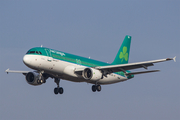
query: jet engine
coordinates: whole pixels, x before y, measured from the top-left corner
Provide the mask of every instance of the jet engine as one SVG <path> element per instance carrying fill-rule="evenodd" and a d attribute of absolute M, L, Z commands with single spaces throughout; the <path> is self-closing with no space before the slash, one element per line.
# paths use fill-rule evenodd
<path fill-rule="evenodd" d="M 26 80 L 28 84 L 36 86 L 37 85 L 42 85 L 40 84 L 44 83 L 44 78 L 45 77 L 41 76 L 41 80 L 38 78 L 40 78 L 40 74 L 36 72 L 29 72 L 28 74 L 27 72 L 26 79 Z"/>
<path fill-rule="evenodd" d="M 94 81 L 100 80 L 101 79 L 103 75 L 102 72 L 93 68 L 85 68 L 82 73 L 82 77 L 83 75 L 84 79 Z"/>

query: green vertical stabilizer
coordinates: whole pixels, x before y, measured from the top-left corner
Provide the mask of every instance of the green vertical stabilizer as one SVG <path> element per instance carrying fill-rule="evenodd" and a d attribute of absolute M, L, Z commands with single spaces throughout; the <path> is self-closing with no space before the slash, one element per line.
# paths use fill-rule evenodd
<path fill-rule="evenodd" d="M 129 36 L 127 35 L 124 39 L 124 40 L 115 58 L 113 62 L 112 63 L 113 65 L 120 64 L 127 64 L 129 59 L 130 46 L 131 42 L 131 36 Z"/>

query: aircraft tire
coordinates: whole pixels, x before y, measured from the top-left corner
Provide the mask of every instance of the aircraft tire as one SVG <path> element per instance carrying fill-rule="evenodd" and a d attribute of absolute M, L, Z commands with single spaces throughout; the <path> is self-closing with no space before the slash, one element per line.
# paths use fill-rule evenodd
<path fill-rule="evenodd" d="M 59 94 L 63 94 L 64 91 L 62 87 L 61 86 L 58 90 Z"/>
<path fill-rule="evenodd" d="M 96 85 L 92 85 L 92 91 L 95 92 L 96 92 Z"/>
<path fill-rule="evenodd" d="M 40 84 L 41 83 L 40 80 L 37 80 L 37 83 Z"/>
<path fill-rule="evenodd" d="M 43 83 L 46 83 L 46 80 L 44 80 Z"/>
<path fill-rule="evenodd" d="M 101 85 L 97 85 L 97 86 L 96 88 L 99 93 L 101 90 Z"/>
<path fill-rule="evenodd" d="M 42 80 L 40 80 L 41 85 L 43 83 L 45 82 Z"/>
<path fill-rule="evenodd" d="M 57 96 L 58 92 L 58 88 L 54 88 L 54 94 L 56 94 Z"/>

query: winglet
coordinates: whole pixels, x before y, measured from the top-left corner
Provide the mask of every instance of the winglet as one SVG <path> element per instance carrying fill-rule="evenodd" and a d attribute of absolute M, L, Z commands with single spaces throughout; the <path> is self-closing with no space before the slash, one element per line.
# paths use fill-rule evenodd
<path fill-rule="evenodd" d="M 173 58 L 169 58 L 165 59 L 168 61 L 169 60 L 174 60 L 175 63 L 176 61 L 176 56 Z"/>
<path fill-rule="evenodd" d="M 173 58 L 174 62 L 176 62 L 176 56 Z"/>

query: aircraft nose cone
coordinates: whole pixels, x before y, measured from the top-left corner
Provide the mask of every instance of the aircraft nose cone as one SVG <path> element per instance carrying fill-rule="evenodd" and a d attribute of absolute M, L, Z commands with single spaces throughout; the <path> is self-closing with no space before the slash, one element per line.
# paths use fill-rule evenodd
<path fill-rule="evenodd" d="M 29 65 L 31 62 L 31 60 L 29 56 L 27 55 L 26 54 L 23 58 L 23 61 L 25 65 Z"/>

